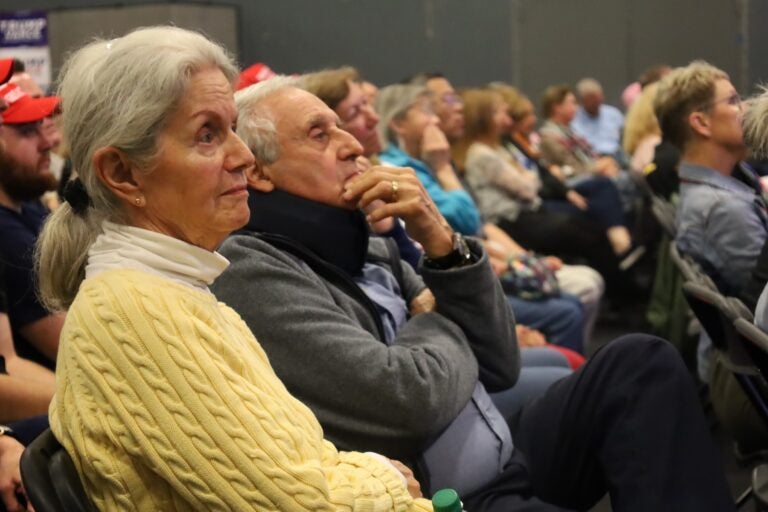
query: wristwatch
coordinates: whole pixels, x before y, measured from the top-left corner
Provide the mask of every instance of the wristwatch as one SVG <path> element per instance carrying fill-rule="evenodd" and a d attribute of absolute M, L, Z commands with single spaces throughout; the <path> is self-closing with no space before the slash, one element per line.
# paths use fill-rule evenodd
<path fill-rule="evenodd" d="M 424 258 L 424 265 L 431 269 L 442 270 L 447 270 L 453 268 L 466 266 L 473 262 L 473 256 L 465 239 L 460 233 L 453 232 L 453 250 L 446 255 L 441 257 L 432 259 L 427 257 Z"/>
<path fill-rule="evenodd" d="M 0 436 L 4 436 L 15 437 L 15 432 L 9 426 L 0 424 Z"/>

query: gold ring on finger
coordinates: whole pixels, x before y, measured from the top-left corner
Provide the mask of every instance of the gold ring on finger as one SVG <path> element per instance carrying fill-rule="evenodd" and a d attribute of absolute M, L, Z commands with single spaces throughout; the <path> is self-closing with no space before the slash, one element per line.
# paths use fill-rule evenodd
<path fill-rule="evenodd" d="M 398 200 L 398 191 L 399 185 L 397 181 L 392 179 L 391 184 L 391 200 L 394 202 Z"/>

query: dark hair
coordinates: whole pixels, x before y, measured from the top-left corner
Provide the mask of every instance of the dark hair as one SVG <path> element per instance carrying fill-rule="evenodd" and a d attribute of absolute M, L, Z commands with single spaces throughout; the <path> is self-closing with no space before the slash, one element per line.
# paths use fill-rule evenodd
<path fill-rule="evenodd" d="M 358 83 L 361 81 L 358 71 L 349 65 L 341 68 L 323 70 L 306 74 L 300 77 L 301 87 L 321 99 L 327 106 L 333 110 L 349 95 L 349 82 L 354 82 Z"/>
<path fill-rule="evenodd" d="M 422 85 L 426 85 L 429 80 L 433 79 L 442 78 L 446 78 L 445 75 L 439 72 L 421 72 L 404 79 L 400 82 L 401 84 Z"/>
<path fill-rule="evenodd" d="M 543 117 L 546 119 L 550 117 L 555 106 L 562 104 L 568 94 L 573 94 L 573 91 L 570 85 L 566 84 L 559 84 L 557 85 L 553 85 L 546 88 L 542 96 L 541 108 Z"/>

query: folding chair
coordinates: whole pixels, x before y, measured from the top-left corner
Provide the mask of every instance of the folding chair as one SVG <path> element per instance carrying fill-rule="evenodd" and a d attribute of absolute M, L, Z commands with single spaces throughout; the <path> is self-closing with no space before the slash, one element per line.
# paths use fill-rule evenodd
<path fill-rule="evenodd" d="M 37 512 L 95 512 L 94 508 L 85 494 L 73 462 L 66 451 L 54 436 L 49 428 L 25 448 L 21 460 L 21 474 L 24 487 L 29 500 Z"/>
<path fill-rule="evenodd" d="M 765 424 L 768 429 L 768 387 L 761 366 L 768 370 L 768 352 L 764 352 L 763 348 L 768 349 L 768 336 L 752 324 L 753 317 L 751 312 L 739 299 L 725 296 L 708 286 L 693 282 L 686 282 L 682 287 L 692 309 L 712 341 L 713 347 L 725 355 L 725 367 L 730 371 Z M 759 511 L 768 511 L 768 467 L 759 466 L 754 469 L 752 485 L 738 497 L 736 503 L 740 508 L 753 496 Z"/>
<path fill-rule="evenodd" d="M 673 241 L 676 235 L 676 229 L 675 220 L 677 207 L 671 202 L 655 194 L 650 194 L 651 207 L 651 211 L 659 224 L 667 235 L 668 235 Z"/>

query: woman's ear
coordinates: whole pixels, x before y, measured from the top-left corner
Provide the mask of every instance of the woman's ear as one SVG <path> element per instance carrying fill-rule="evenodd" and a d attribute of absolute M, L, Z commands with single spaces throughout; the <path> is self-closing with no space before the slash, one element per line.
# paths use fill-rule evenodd
<path fill-rule="evenodd" d="M 124 152 L 111 146 L 96 149 L 92 159 L 92 164 L 95 172 L 99 179 L 116 195 L 127 203 L 134 204 L 137 197 L 142 197 L 142 193 L 133 176 L 133 167 Z"/>
<path fill-rule="evenodd" d="M 274 190 L 275 186 L 269 175 L 270 173 L 267 167 L 257 161 L 254 165 L 245 171 L 246 179 L 249 187 L 260 192 L 268 193 Z"/>
<path fill-rule="evenodd" d="M 393 132 L 399 137 L 401 137 L 405 131 L 403 126 L 404 122 L 404 118 L 393 118 L 389 123 L 388 128 Z"/>

